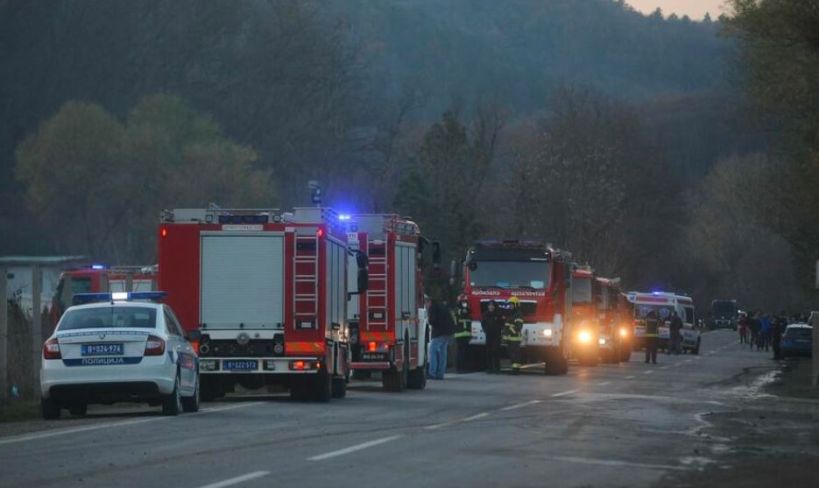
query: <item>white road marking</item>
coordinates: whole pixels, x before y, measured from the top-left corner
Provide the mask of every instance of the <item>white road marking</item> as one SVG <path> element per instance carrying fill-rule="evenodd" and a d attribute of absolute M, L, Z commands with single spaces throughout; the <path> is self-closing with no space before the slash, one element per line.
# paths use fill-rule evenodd
<path fill-rule="evenodd" d="M 204 409 L 196 413 L 187 414 L 179 417 L 162 416 L 136 419 L 83 426 L 21 435 L 5 438 L 0 438 L 0 445 L 3 445 L 48 438 L 97 430 L 109 428 L 121 427 L 177 418 L 182 419 L 190 416 L 206 414 L 247 407 L 260 404 L 262 402 L 253 402 L 234 405 Z"/>
<path fill-rule="evenodd" d="M 514 410 L 539 403 L 541 403 L 541 400 L 533 400 L 526 402 L 509 406 L 501 408 L 500 411 L 509 411 Z"/>
<path fill-rule="evenodd" d="M 689 469 L 683 466 L 640 463 L 634 463 L 625 461 L 604 459 L 587 458 L 566 456 L 552 456 L 550 459 L 569 462 L 598 465 L 620 467 L 632 467 L 649 469 L 668 470 L 686 470 Z"/>
<path fill-rule="evenodd" d="M 670 367 L 668 366 L 663 366 L 658 369 L 662 370 L 666 370 Z"/>
<path fill-rule="evenodd" d="M 633 375 L 628 375 L 630 376 L 626 376 L 625 379 L 633 379 L 636 377 Z"/>
<path fill-rule="evenodd" d="M 551 397 L 560 397 L 573 394 L 574 393 L 578 392 L 577 388 L 572 390 L 570 390 L 558 393 L 551 395 Z"/>
<path fill-rule="evenodd" d="M 266 476 L 271 473 L 268 471 L 256 471 L 247 474 L 229 479 L 206 485 L 199 488 L 222 488 L 233 485 L 259 478 Z"/>
<path fill-rule="evenodd" d="M 655 372 L 652 370 L 646 370 L 648 371 L 644 371 L 643 374 L 652 374 Z"/>
<path fill-rule="evenodd" d="M 460 421 L 465 422 L 467 422 L 479 419 L 487 416 L 490 414 L 487 412 L 483 412 L 478 414 L 465 418 Z"/>
<path fill-rule="evenodd" d="M 310 461 L 318 461 L 344 455 L 354 452 L 372 447 L 389 442 L 393 441 L 402 437 L 402 435 L 395 435 L 370 441 L 352 446 L 342 449 L 314 456 L 306 459 Z"/>
<path fill-rule="evenodd" d="M 599 382 L 598 386 L 606 386 L 611 384 L 611 382 L 609 381 L 605 381 L 600 383 Z"/>
<path fill-rule="evenodd" d="M 435 430 L 446 426 L 451 425 L 455 422 L 445 422 L 447 423 L 443 423 L 435 424 L 424 427 L 424 429 L 429 430 Z"/>

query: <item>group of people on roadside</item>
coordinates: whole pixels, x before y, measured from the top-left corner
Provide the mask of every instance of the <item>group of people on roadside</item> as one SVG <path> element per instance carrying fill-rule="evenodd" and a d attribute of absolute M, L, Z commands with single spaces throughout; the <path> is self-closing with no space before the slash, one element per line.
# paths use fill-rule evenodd
<path fill-rule="evenodd" d="M 778 314 L 770 315 L 758 310 L 749 313 L 741 312 L 738 319 L 737 328 L 739 334 L 740 344 L 747 344 L 751 350 L 762 351 L 766 352 L 772 349 L 774 354 L 773 359 L 781 359 L 780 345 L 782 336 L 788 324 L 798 322 L 801 317 L 795 316 L 789 321 L 787 313 L 783 311 Z"/>
<path fill-rule="evenodd" d="M 461 374 L 468 371 L 468 349 L 471 336 L 471 317 L 468 304 L 465 298 L 458 300 L 455 310 L 451 312 L 445 301 L 427 299 L 426 304 L 431 331 L 429 355 L 428 379 L 439 380 L 444 379 L 447 365 L 447 354 L 449 346 L 454 340 L 457 346 L 456 371 Z M 487 372 L 491 374 L 500 373 L 501 346 L 506 345 L 506 352 L 510 359 L 513 372 L 520 368 L 520 343 L 522 339 L 523 318 L 517 296 L 509 300 L 510 306 L 508 310 L 502 310 L 495 301 L 488 302 L 482 316 L 481 324 L 485 335 Z"/>

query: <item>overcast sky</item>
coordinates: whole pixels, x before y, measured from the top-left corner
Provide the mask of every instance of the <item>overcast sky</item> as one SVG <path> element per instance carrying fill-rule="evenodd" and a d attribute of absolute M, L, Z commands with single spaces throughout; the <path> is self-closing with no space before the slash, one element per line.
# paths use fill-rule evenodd
<path fill-rule="evenodd" d="M 653 12 L 658 7 L 662 8 L 663 14 L 667 16 L 674 12 L 677 16 L 687 15 L 691 18 L 697 20 L 702 19 L 706 12 L 709 12 L 712 18 L 716 18 L 722 13 L 724 13 L 723 6 L 726 0 L 626 0 L 627 3 L 639 11 L 649 14 Z"/>

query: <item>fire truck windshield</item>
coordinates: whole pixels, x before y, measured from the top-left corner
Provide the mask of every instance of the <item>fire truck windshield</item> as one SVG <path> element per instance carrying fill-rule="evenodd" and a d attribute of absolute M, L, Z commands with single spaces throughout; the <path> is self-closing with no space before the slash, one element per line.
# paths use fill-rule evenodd
<path fill-rule="evenodd" d="M 579 303 L 590 303 L 592 300 L 592 282 L 591 277 L 586 277 L 582 278 L 574 278 L 572 285 L 572 302 L 576 304 Z"/>
<path fill-rule="evenodd" d="M 541 290 L 545 289 L 549 286 L 550 270 L 550 263 L 543 261 L 481 261 L 472 263 L 478 265 L 470 273 L 470 285 L 478 287 L 523 288 Z"/>

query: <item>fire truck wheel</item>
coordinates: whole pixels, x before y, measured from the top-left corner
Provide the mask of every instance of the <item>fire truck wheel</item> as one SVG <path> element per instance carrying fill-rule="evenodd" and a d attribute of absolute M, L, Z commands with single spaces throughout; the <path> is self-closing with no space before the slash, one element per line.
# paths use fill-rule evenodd
<path fill-rule="evenodd" d="M 416 389 L 420 390 L 425 388 L 426 384 L 426 367 L 422 365 L 412 370 L 409 374 L 407 385 L 409 389 Z"/>
<path fill-rule="evenodd" d="M 568 373 L 568 359 L 561 357 L 548 357 L 545 367 L 546 369 L 546 374 L 559 375 L 564 375 Z"/>
<path fill-rule="evenodd" d="M 323 403 L 329 402 L 332 397 L 333 388 L 331 375 L 324 370 L 320 370 L 312 379 L 311 383 L 311 396 L 313 401 Z"/>
<path fill-rule="evenodd" d="M 346 391 L 347 383 L 346 378 L 342 377 L 336 377 L 332 379 L 332 398 L 342 398 L 346 397 Z"/>

